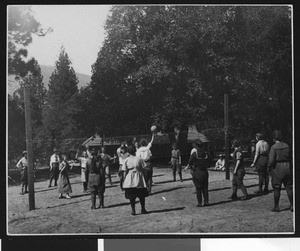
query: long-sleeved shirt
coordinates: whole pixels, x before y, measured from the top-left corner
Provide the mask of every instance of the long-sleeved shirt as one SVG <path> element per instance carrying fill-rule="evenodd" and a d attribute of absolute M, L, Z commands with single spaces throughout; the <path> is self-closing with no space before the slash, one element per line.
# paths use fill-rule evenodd
<path fill-rule="evenodd" d="M 22 157 L 18 162 L 16 166 L 20 169 L 24 169 L 27 168 L 28 164 L 28 162 L 26 158 L 24 157 Z"/>
<path fill-rule="evenodd" d="M 52 169 L 52 164 L 55 163 L 59 164 L 60 163 L 60 159 L 59 155 L 55 154 L 53 154 L 50 158 L 50 169 Z"/>

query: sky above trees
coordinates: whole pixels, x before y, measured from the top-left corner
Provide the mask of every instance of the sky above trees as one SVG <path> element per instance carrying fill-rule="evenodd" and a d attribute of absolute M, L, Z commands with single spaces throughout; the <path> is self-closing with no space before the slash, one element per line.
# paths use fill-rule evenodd
<path fill-rule="evenodd" d="M 47 40 L 43 37 L 33 36 L 33 41 L 27 48 L 29 57 L 33 57 L 42 65 L 49 65 L 54 66 L 54 65 L 60 52 L 61 45 L 65 47 L 69 54 L 75 71 L 84 74 L 91 75 L 91 65 L 96 61 L 97 55 L 105 36 L 104 31 L 104 25 L 110 5 L 33 5 L 32 10 L 37 21 L 45 27 L 52 27 L 54 32 L 47 34 Z"/>

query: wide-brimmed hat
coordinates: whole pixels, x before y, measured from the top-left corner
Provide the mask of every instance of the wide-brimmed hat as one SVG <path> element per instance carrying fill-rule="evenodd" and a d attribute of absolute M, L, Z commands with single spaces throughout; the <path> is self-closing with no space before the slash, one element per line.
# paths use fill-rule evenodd
<path fill-rule="evenodd" d="M 27 151 L 23 151 L 22 154 L 23 157 L 26 153 L 27 155 Z"/>

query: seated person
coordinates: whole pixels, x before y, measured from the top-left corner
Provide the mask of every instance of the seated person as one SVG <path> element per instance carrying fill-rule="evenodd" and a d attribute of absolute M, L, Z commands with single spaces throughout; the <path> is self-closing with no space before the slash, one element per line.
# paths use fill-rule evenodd
<path fill-rule="evenodd" d="M 215 165 L 215 170 L 220 170 L 224 171 L 225 169 L 225 155 L 221 154 L 220 153 L 219 158 Z"/>

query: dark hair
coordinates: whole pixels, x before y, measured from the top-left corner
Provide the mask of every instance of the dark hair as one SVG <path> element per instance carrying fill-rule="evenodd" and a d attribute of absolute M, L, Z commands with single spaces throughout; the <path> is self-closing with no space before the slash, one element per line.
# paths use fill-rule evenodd
<path fill-rule="evenodd" d="M 281 141 L 282 139 L 282 135 L 281 131 L 277 130 L 274 130 L 273 133 L 273 139 L 276 141 Z"/>
<path fill-rule="evenodd" d="M 69 154 L 65 152 L 64 152 L 61 154 L 63 159 L 64 156 L 66 156 L 67 159 L 69 159 Z"/>
<path fill-rule="evenodd" d="M 257 139 L 260 140 L 264 139 L 264 134 L 260 132 L 259 131 L 256 135 Z"/>
<path fill-rule="evenodd" d="M 174 143 L 173 142 L 172 147 L 176 147 L 175 148 L 178 146 L 176 145 L 178 144 Z"/>
<path fill-rule="evenodd" d="M 240 145 L 240 141 L 237 139 L 233 139 L 232 141 L 232 145 L 235 147 L 239 147 Z"/>
<path fill-rule="evenodd" d="M 206 155 L 204 149 L 202 148 L 198 148 L 197 150 L 197 154 L 198 158 L 205 158 Z"/>
<path fill-rule="evenodd" d="M 143 146 L 147 146 L 147 140 L 144 138 L 140 140 L 140 145 Z"/>
<path fill-rule="evenodd" d="M 121 146 L 123 147 L 119 148 L 125 152 L 127 152 L 127 147 L 125 146 Z"/>
<path fill-rule="evenodd" d="M 127 150 L 127 152 L 131 155 L 135 155 L 135 147 L 132 145 L 128 145 Z"/>
<path fill-rule="evenodd" d="M 202 141 L 198 140 L 195 142 L 195 146 L 198 148 L 203 148 L 204 145 Z"/>

